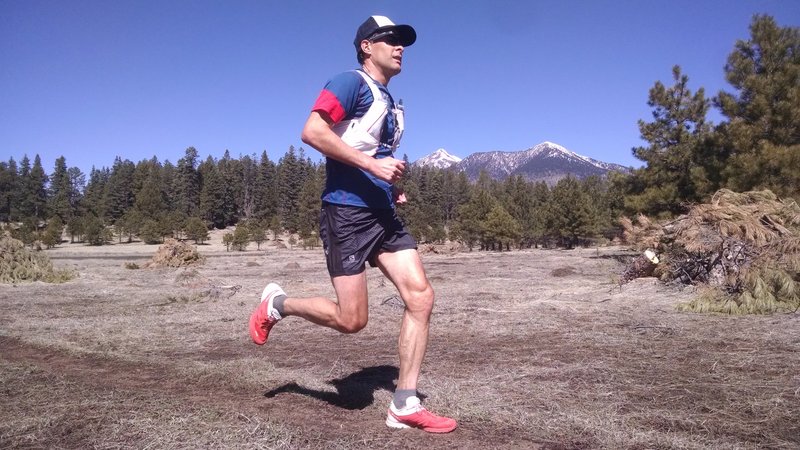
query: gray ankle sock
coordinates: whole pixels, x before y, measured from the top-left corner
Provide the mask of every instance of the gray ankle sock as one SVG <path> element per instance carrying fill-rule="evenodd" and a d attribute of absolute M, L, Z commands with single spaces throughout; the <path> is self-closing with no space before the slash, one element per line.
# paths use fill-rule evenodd
<path fill-rule="evenodd" d="M 399 389 L 394 392 L 393 401 L 394 406 L 399 409 L 406 407 L 406 400 L 411 397 L 418 395 L 416 389 Z"/>
<path fill-rule="evenodd" d="M 277 295 L 273 300 L 273 308 L 283 317 L 285 316 L 284 309 L 284 302 L 287 297 L 286 295 Z"/>

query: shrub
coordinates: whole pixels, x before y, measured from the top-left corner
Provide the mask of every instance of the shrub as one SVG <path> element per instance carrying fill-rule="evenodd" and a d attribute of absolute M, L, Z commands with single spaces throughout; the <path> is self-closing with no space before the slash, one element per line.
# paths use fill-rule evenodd
<path fill-rule="evenodd" d="M 16 283 L 28 281 L 42 281 L 52 283 L 59 283 L 68 281 L 75 277 L 74 273 L 67 271 L 54 270 L 51 262 L 46 254 L 26 248 L 22 242 L 9 236 L 3 236 L 0 240 L 0 283 Z"/>

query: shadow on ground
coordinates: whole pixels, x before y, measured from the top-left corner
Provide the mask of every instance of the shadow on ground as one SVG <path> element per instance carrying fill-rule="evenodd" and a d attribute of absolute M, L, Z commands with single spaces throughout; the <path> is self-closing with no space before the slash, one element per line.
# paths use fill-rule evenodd
<path fill-rule="evenodd" d="M 350 410 L 359 410 L 370 406 L 374 401 L 374 394 L 377 390 L 382 389 L 393 392 L 395 388 L 395 381 L 400 373 L 396 366 L 383 365 L 364 368 L 345 377 L 328 381 L 331 385 L 335 387 L 337 392 L 324 391 L 303 387 L 295 382 L 291 382 L 267 392 L 263 395 L 269 399 L 283 393 L 292 393 L 306 395 L 326 402 L 334 406 Z"/>

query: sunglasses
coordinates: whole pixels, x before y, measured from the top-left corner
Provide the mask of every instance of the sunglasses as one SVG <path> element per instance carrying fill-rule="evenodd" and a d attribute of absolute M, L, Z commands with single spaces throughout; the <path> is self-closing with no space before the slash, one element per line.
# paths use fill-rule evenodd
<path fill-rule="evenodd" d="M 395 35 L 393 31 L 386 31 L 388 32 L 379 33 L 369 39 L 370 42 L 382 42 L 388 45 L 393 46 L 402 46 L 399 36 Z"/>

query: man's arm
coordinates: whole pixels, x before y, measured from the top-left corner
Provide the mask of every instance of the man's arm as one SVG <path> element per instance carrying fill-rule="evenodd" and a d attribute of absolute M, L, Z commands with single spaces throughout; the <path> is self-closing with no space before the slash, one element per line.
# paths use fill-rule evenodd
<path fill-rule="evenodd" d="M 392 183 L 399 180 L 405 168 L 405 162 L 391 157 L 377 159 L 367 155 L 347 145 L 337 134 L 332 131 L 333 121 L 325 114 L 318 111 L 312 111 L 302 131 L 301 140 L 317 150 L 327 157 L 369 172 L 379 179 Z"/>

